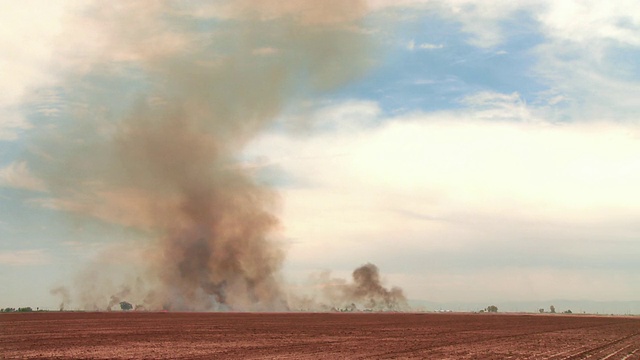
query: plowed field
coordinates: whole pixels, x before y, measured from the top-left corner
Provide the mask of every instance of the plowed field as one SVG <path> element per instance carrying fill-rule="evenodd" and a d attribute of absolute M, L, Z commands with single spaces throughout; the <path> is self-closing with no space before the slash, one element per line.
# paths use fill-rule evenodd
<path fill-rule="evenodd" d="M 546 315 L 361 313 L 165 313 L 112 312 L 96 313 L 73 312 L 0 314 L 0 358 L 205 358 L 268 358 L 305 359 L 368 358 L 491 359 L 640 359 L 640 318 L 614 317 Z"/>

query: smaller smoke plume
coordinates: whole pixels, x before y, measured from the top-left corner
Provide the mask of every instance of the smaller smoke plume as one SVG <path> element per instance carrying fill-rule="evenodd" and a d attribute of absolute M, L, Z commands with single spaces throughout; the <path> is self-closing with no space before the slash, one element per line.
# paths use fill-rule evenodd
<path fill-rule="evenodd" d="M 59 308 L 60 312 L 65 310 L 65 306 L 68 306 L 71 302 L 71 297 L 69 291 L 66 287 L 62 286 L 58 287 L 57 287 L 50 290 L 50 294 L 54 296 L 61 296 L 62 298 Z"/>
<path fill-rule="evenodd" d="M 368 263 L 356 269 L 353 273 L 353 283 L 345 287 L 345 292 L 348 298 L 353 299 L 354 302 L 363 304 L 370 309 L 393 310 L 401 310 L 407 307 L 407 303 L 406 299 L 401 288 L 393 287 L 389 290 L 383 286 L 380 281 L 379 271 L 376 265 Z"/>
<path fill-rule="evenodd" d="M 338 278 L 332 278 L 330 272 L 324 272 L 318 275 L 312 280 L 315 291 L 300 298 L 296 298 L 293 302 L 302 310 L 325 311 L 331 310 L 354 311 L 360 310 L 371 311 L 405 311 L 410 309 L 402 289 L 397 287 L 393 287 L 389 289 L 382 285 L 378 267 L 370 262 L 359 267 L 352 272 L 352 282 Z"/>

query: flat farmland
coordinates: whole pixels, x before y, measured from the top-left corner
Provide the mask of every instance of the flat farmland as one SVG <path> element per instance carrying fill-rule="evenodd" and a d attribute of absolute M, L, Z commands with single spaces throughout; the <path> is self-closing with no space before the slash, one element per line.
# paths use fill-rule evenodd
<path fill-rule="evenodd" d="M 357 313 L 213 313 L 109 312 L 41 312 L 0 314 L 0 358 L 185 358 L 194 359 L 227 358 L 330 359 L 343 358 L 356 359 L 360 358 L 501 359 L 640 359 L 640 319 L 631 317 L 495 314 Z"/>

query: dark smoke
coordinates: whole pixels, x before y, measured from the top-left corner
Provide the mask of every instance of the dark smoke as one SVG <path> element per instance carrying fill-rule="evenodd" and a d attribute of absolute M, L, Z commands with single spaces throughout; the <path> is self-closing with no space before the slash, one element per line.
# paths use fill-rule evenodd
<path fill-rule="evenodd" d="M 399 310 L 406 309 L 408 304 L 401 288 L 393 287 L 389 290 L 381 285 L 378 267 L 373 264 L 368 263 L 356 269 L 353 273 L 353 284 L 344 289 L 347 293 L 347 297 L 352 299 L 356 302 L 363 303 L 367 307 L 373 309 L 378 309 Z"/>

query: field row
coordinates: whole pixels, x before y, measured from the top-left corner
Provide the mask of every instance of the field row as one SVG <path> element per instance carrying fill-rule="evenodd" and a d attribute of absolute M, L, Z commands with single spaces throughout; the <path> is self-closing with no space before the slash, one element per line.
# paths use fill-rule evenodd
<path fill-rule="evenodd" d="M 62 312 L 48 313 L 0 314 L 0 354 L 7 358 L 207 358 L 214 356 L 233 358 L 365 358 L 546 359 L 562 360 L 579 359 L 640 360 L 640 319 L 629 317 L 492 314 L 323 313 L 105 313 Z"/>

